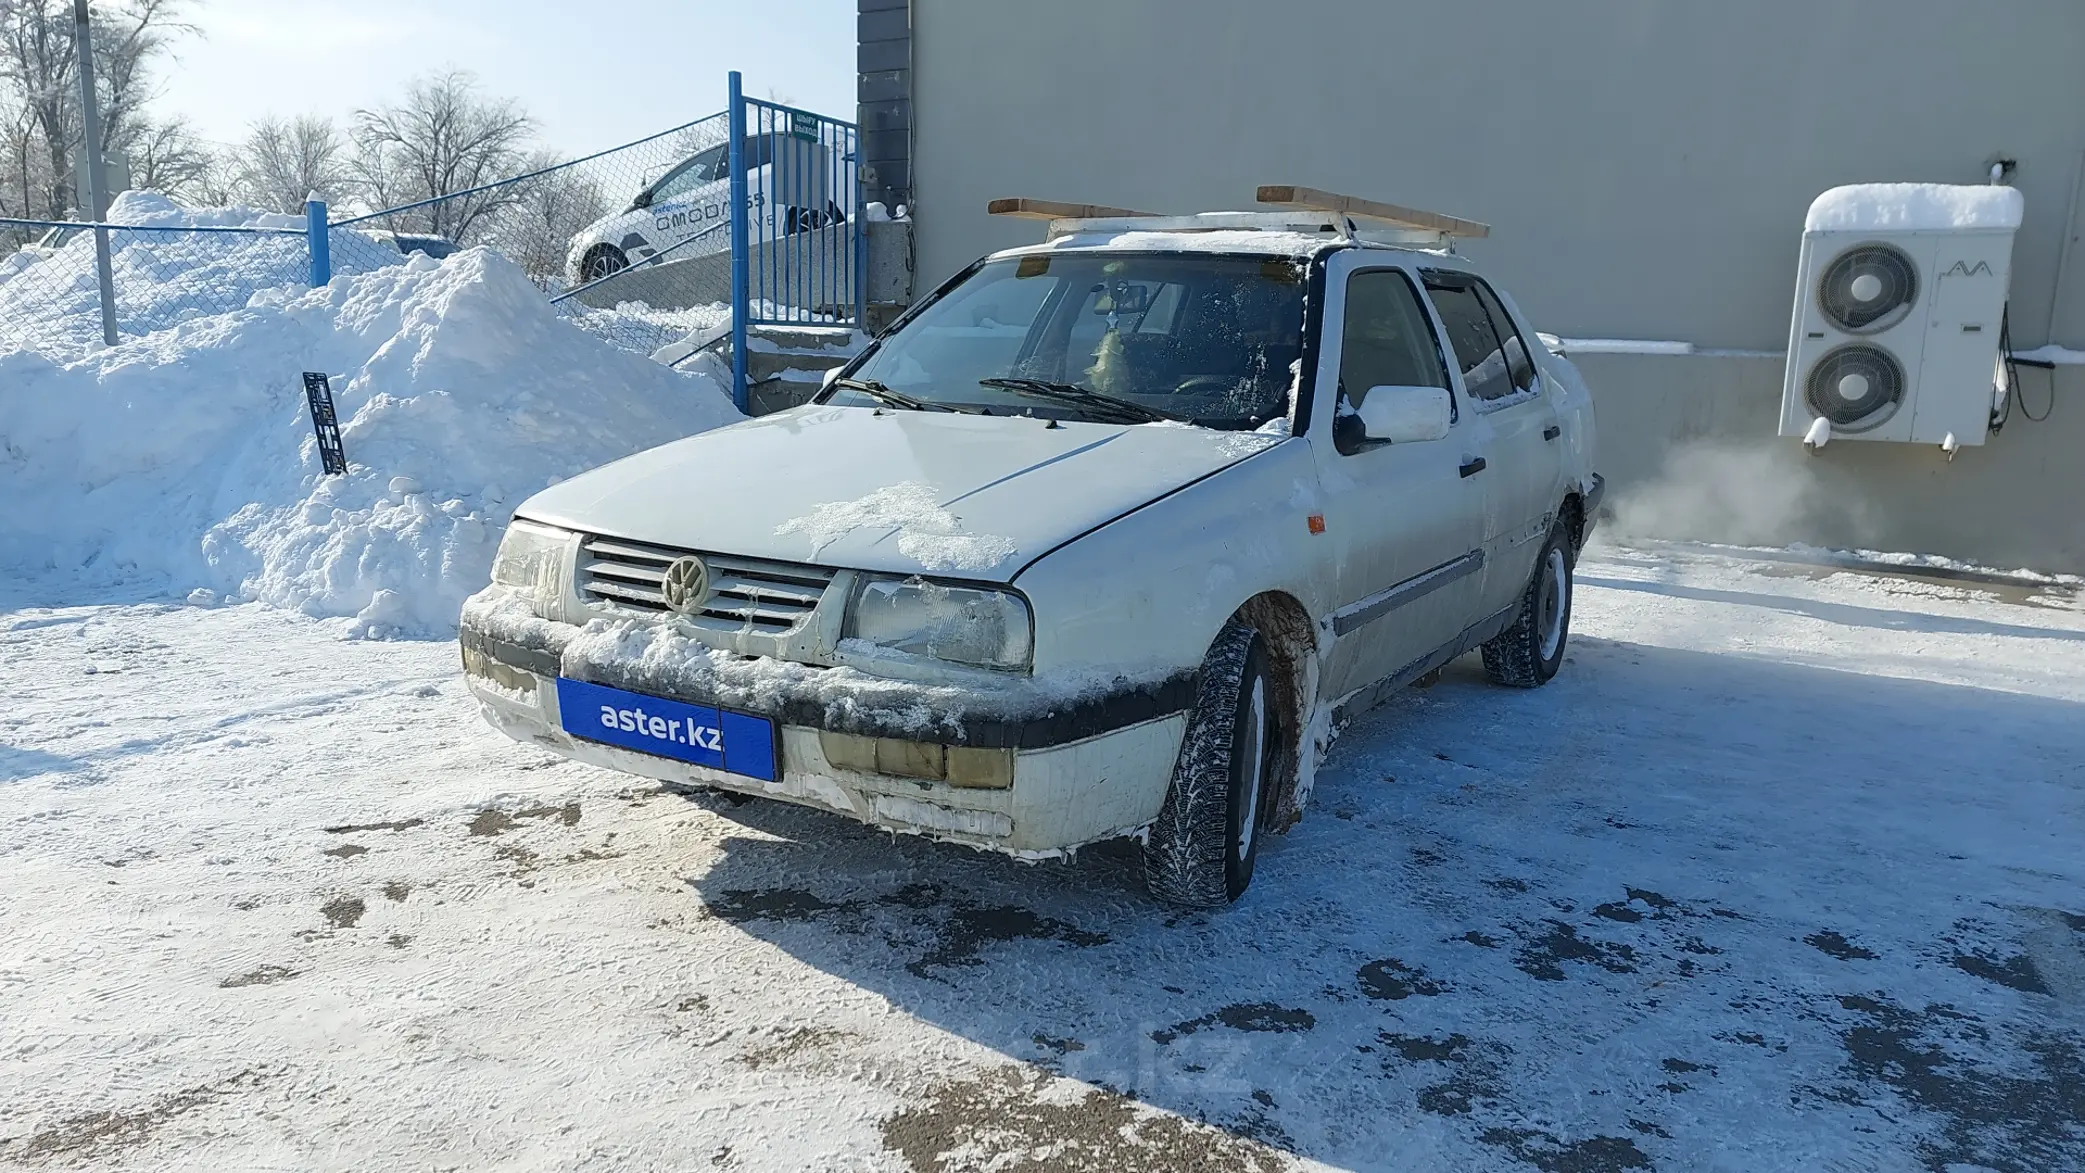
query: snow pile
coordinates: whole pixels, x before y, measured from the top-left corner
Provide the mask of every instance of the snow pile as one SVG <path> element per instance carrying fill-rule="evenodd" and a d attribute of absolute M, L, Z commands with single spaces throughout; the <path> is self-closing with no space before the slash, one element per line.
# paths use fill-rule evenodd
<path fill-rule="evenodd" d="M 119 330 L 126 336 L 146 334 L 201 317 L 242 308 L 255 293 L 305 284 L 310 271 L 304 218 L 243 208 L 187 209 L 154 192 L 124 192 L 111 203 L 109 222 L 158 229 L 246 227 L 272 230 L 264 233 L 153 231 L 114 231 L 109 235 Z M 101 345 L 101 319 L 93 233 L 80 231 L 47 256 L 24 250 L 0 265 L 0 349 L 30 346 L 63 357 L 76 357 Z M 336 272 L 363 272 L 404 261 L 397 251 L 343 230 L 336 232 Z"/>
<path fill-rule="evenodd" d="M 1981 228 L 2017 230 L 2023 218 L 2024 202 L 2019 190 L 2008 186 L 1894 183 L 1841 186 L 1824 192 L 1810 205 L 1804 231 L 1912 231 Z"/>
<path fill-rule="evenodd" d="M 905 482 L 876 490 L 859 500 L 822 503 L 809 515 L 785 521 L 775 531 L 777 535 L 804 533 L 810 541 L 809 560 L 815 561 L 824 549 L 858 529 L 878 529 L 896 536 L 897 550 L 929 570 L 987 573 L 1019 552 L 1017 543 L 1008 537 L 968 533 L 959 518 L 939 504 L 933 486 L 920 482 Z"/>
<path fill-rule="evenodd" d="M 438 634 L 452 629 L 463 598 L 486 582 L 492 555 L 513 505 L 548 484 L 620 456 L 736 419 L 718 384 L 615 348 L 565 323 L 515 265 L 484 250 L 469 250 L 441 263 L 422 256 L 317 290 L 262 292 L 243 310 L 203 318 L 63 364 L 31 352 L 0 354 L 0 557 L 0 570 L 146 582 L 258 600 L 320 616 L 354 616 L 350 634 Z M 330 372 L 350 472 L 323 477 L 300 380 L 306 369 Z"/>

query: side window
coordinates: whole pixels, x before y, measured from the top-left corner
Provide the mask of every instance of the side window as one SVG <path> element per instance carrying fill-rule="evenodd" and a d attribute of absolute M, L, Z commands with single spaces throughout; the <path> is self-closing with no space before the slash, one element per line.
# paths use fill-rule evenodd
<path fill-rule="evenodd" d="M 1340 388 L 1348 403 L 1358 407 L 1371 387 L 1386 385 L 1449 387 L 1449 381 L 1436 337 L 1409 278 L 1396 269 L 1356 272 L 1348 280 L 1341 347 Z"/>
<path fill-rule="evenodd" d="M 1372 270 L 1353 273 L 1348 279 L 1340 348 L 1339 401 L 1332 427 L 1335 449 L 1350 456 L 1368 447 L 1355 409 L 1365 402 L 1371 388 L 1388 385 L 1450 388 L 1450 381 L 1438 338 L 1410 278 L 1399 270 Z"/>
<path fill-rule="evenodd" d="M 1442 321 L 1470 395 L 1480 402 L 1502 399 L 1514 393 L 1505 348 L 1476 289 L 1476 281 L 1463 274 L 1430 270 L 1425 273 L 1426 289 Z"/>
<path fill-rule="evenodd" d="M 720 144 L 697 154 L 663 179 L 653 191 L 653 200 L 668 199 L 684 194 L 710 182 L 722 171 L 725 146 Z"/>
<path fill-rule="evenodd" d="M 1473 286 L 1496 326 L 1498 334 L 1504 339 L 1509 375 L 1516 392 L 1539 391 L 1539 376 L 1525 337 L 1490 287 L 1478 279 Z"/>

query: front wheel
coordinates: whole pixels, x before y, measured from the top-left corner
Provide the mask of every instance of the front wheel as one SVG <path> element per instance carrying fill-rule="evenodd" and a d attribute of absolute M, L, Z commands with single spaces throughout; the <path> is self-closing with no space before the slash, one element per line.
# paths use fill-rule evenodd
<path fill-rule="evenodd" d="M 1482 647 L 1483 661 L 1488 677 L 1497 684 L 1527 688 L 1542 686 L 1555 676 L 1561 665 L 1568 635 L 1573 589 L 1573 564 L 1568 531 L 1560 524 L 1552 529 L 1532 577 L 1517 606 L 1512 625 Z"/>
<path fill-rule="evenodd" d="M 629 267 L 629 261 L 621 249 L 613 245 L 604 244 L 593 247 L 586 253 L 580 268 L 580 279 L 583 283 L 598 280 Z"/>
<path fill-rule="evenodd" d="M 1197 695 L 1164 805 L 1144 847 L 1145 880 L 1152 894 L 1168 903 L 1216 908 L 1239 898 L 1251 882 L 1259 842 L 1274 820 L 1271 785 L 1282 728 L 1264 641 L 1252 626 L 1234 619 L 1220 634 L 1200 671 Z"/>

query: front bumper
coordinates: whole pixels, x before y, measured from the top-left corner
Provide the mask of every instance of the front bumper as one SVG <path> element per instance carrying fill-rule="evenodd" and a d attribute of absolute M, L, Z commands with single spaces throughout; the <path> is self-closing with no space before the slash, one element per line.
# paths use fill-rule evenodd
<path fill-rule="evenodd" d="M 705 663 L 701 672 L 668 676 L 657 671 L 657 661 L 610 654 L 614 639 L 580 639 L 584 628 L 540 620 L 517 625 L 481 622 L 466 608 L 460 640 L 467 682 L 489 722 L 508 735 L 590 764 L 674 783 L 706 786 L 822 807 L 895 832 L 919 834 L 1030 858 L 1049 857 L 1088 843 L 1137 833 L 1158 817 L 1194 694 L 1192 676 L 1066 692 L 1039 687 L 1024 678 L 995 688 L 925 684 L 748 657 Z M 779 775 L 773 783 L 583 739 L 564 733 L 555 682 L 560 676 L 690 704 L 723 708 L 769 718 L 779 726 Z M 863 769 L 868 745 L 898 757 L 948 763 L 941 779 Z M 977 752 L 1011 759 L 1010 783 L 984 784 L 955 767 L 958 759 Z"/>

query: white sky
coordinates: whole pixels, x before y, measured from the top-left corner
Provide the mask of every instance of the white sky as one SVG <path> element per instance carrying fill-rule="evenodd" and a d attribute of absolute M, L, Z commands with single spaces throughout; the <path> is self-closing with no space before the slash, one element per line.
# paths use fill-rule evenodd
<path fill-rule="evenodd" d="M 552 148 L 575 155 L 611 146 L 723 110 L 728 70 L 741 70 L 749 96 L 774 95 L 818 112 L 854 119 L 855 5 L 849 0 L 793 0 L 784 8 L 768 0 L 667 0 L 643 5 L 605 0 L 198 0 L 190 17 L 204 35 L 179 42 L 175 60 L 162 63 L 158 114 L 185 114 L 207 140 L 237 142 L 250 120 L 264 114 L 325 113 L 345 121 L 353 110 L 393 100 L 414 75 L 452 66 L 475 72 L 489 94 L 516 98 L 538 122 L 541 139 Z"/>

